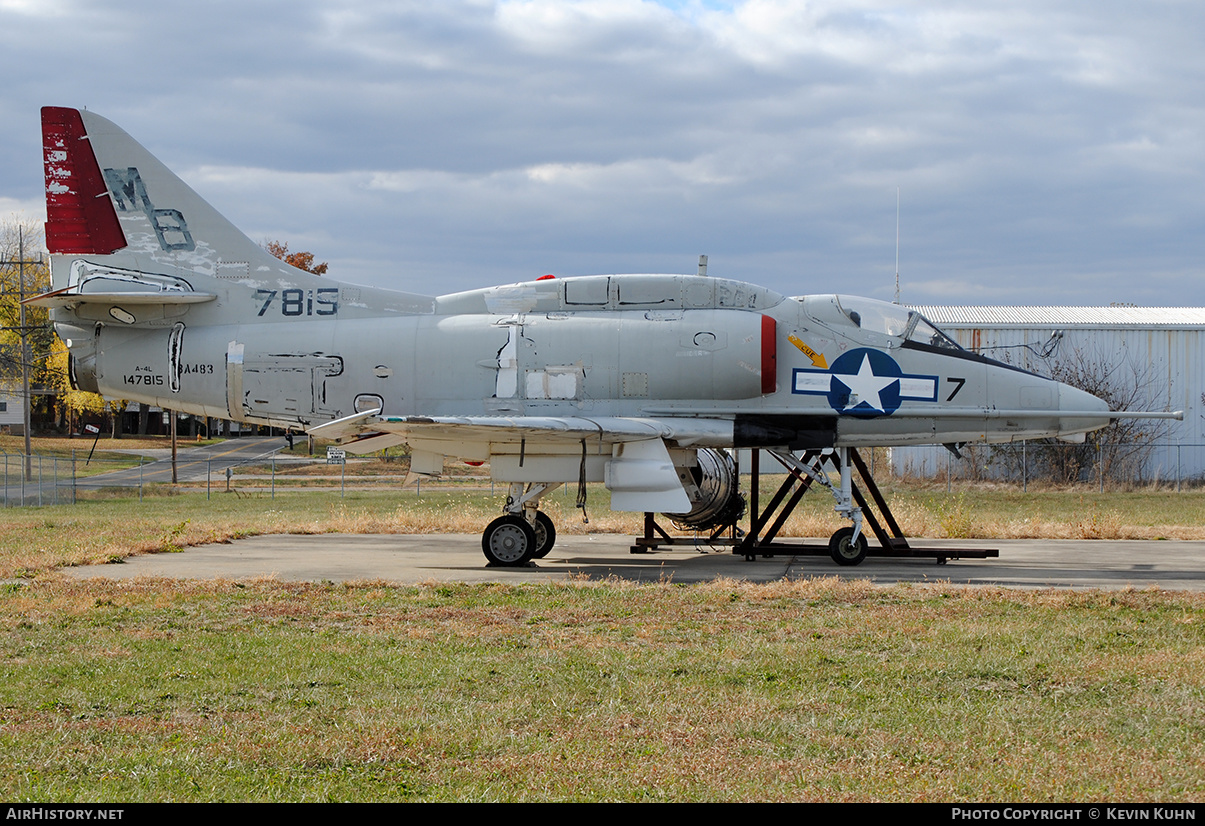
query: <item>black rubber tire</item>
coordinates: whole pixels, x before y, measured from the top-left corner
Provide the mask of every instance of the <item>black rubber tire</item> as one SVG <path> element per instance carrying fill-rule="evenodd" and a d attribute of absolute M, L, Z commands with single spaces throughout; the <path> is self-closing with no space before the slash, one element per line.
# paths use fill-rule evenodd
<path fill-rule="evenodd" d="M 533 554 L 533 558 L 541 559 L 547 556 L 554 546 L 557 536 L 555 526 L 551 518 L 541 511 L 537 511 L 533 528 L 536 536 L 536 549 Z"/>
<path fill-rule="evenodd" d="M 485 528 L 482 538 L 482 550 L 491 565 L 510 567 L 522 565 L 530 561 L 537 547 L 536 532 L 523 516 L 507 514 L 494 520 Z"/>
<path fill-rule="evenodd" d="M 850 541 L 854 531 L 854 527 L 844 527 L 835 532 L 830 539 L 829 544 L 830 555 L 836 564 L 844 566 L 856 566 L 864 560 L 868 551 L 868 544 L 865 534 L 860 534 L 856 543 Z"/>

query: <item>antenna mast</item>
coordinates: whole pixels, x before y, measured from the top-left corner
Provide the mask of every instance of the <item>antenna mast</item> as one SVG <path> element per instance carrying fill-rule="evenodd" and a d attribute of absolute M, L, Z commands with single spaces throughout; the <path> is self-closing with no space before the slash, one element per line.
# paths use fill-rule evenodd
<path fill-rule="evenodd" d="M 899 248 L 900 232 L 899 228 L 900 212 L 900 190 L 897 186 L 897 205 L 896 238 L 896 256 L 895 279 L 895 286 L 894 303 L 898 305 L 900 301 L 899 257 Z"/>

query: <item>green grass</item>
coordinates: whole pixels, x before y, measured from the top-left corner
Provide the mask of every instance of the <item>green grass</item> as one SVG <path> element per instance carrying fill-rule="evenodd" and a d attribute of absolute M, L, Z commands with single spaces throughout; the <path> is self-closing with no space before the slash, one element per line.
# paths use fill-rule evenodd
<path fill-rule="evenodd" d="M 624 583 L 392 587 L 371 583 L 335 586 L 216 582 L 200 584 L 43 582 L 10 587 L 0 595 L 0 793 L 8 800 L 420 800 L 718 800 L 1195 801 L 1205 796 L 1205 598 L 1195 594 L 1014 592 L 933 586 L 892 588 L 819 580 L 762 586 L 725 582 L 689 587 Z"/>

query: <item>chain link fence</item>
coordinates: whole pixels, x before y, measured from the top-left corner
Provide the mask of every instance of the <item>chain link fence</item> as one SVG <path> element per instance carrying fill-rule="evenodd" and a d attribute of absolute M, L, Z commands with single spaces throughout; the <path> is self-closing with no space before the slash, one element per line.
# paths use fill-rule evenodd
<path fill-rule="evenodd" d="M 78 473 L 70 458 L 4 453 L 3 458 L 3 495 L 2 502 L 4 507 L 73 504 L 76 500 L 76 489 L 74 483 Z"/>
<path fill-rule="evenodd" d="M 1008 483 L 1027 489 L 1030 484 L 1065 486 L 1091 484 L 1101 490 L 1153 486 L 1172 488 L 1178 491 L 1186 487 L 1200 487 L 1205 481 L 1205 443 L 1143 443 L 1096 441 L 1074 444 L 1043 440 L 995 445 L 965 445 L 958 447 L 959 457 L 944 446 L 893 448 L 890 455 L 892 471 L 896 477 L 932 480 Z"/>
<path fill-rule="evenodd" d="M 68 456 L 0 453 L 3 470 L 0 505 L 8 507 L 61 505 L 114 494 L 142 496 L 152 486 L 172 483 L 171 460 L 134 456 L 126 458 L 89 458 L 86 450 Z M 266 478 L 268 487 L 274 494 L 277 458 L 259 457 L 235 463 L 209 460 L 181 460 L 177 462 L 177 477 L 180 485 L 193 489 L 204 489 L 209 495 L 228 488 L 230 481 L 238 474 L 241 480 L 258 486 L 261 476 Z"/>
<path fill-rule="evenodd" d="M 317 491 L 338 492 L 341 497 L 349 491 L 377 488 L 400 489 L 407 478 L 408 463 L 386 462 L 366 458 L 346 460 L 341 451 L 337 459 L 291 455 L 273 451 L 241 459 L 180 457 L 176 462 L 176 482 L 172 482 L 172 460 L 133 455 L 122 458 L 88 458 L 88 451 L 79 451 L 70 456 L 30 455 L 0 452 L 3 475 L 0 490 L 0 507 L 64 505 L 102 497 L 143 495 L 153 490 L 205 492 L 207 499 L 223 493 L 275 497 L 278 492 Z M 493 491 L 493 481 L 486 475 L 451 475 L 434 487 L 454 483 Z M 419 496 L 433 483 L 419 479 L 411 489 Z"/>

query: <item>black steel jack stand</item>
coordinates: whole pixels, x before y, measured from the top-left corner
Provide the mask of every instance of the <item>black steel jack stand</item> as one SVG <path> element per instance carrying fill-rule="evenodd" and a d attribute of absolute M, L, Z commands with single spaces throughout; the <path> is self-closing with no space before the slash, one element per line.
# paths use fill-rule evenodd
<path fill-rule="evenodd" d="M 732 553 L 745 555 L 746 560 L 781 555 L 830 555 L 829 544 L 776 541 L 778 534 L 812 484 L 813 478 L 786 464 L 787 477 L 763 510 L 759 510 L 760 450 L 753 449 L 749 498 L 750 530 L 742 535 L 735 523 L 722 527 L 705 540 L 670 536 L 656 521 L 653 513 L 645 513 L 644 536 L 635 538 L 631 553 L 646 553 L 662 545 L 686 544 L 732 545 Z M 869 547 L 867 556 L 894 558 L 934 558 L 939 565 L 950 559 L 975 559 L 998 558 L 999 550 L 991 549 L 913 547 L 905 536 L 865 463 L 856 450 L 849 449 L 850 460 L 859 480 L 852 483 L 852 495 L 863 515 L 863 524 L 868 527 L 878 541 L 879 548 Z M 819 450 L 804 451 L 802 462 L 819 474 L 823 473 L 823 465 L 832 459 Z M 862 489 L 871 496 L 869 501 Z"/>

